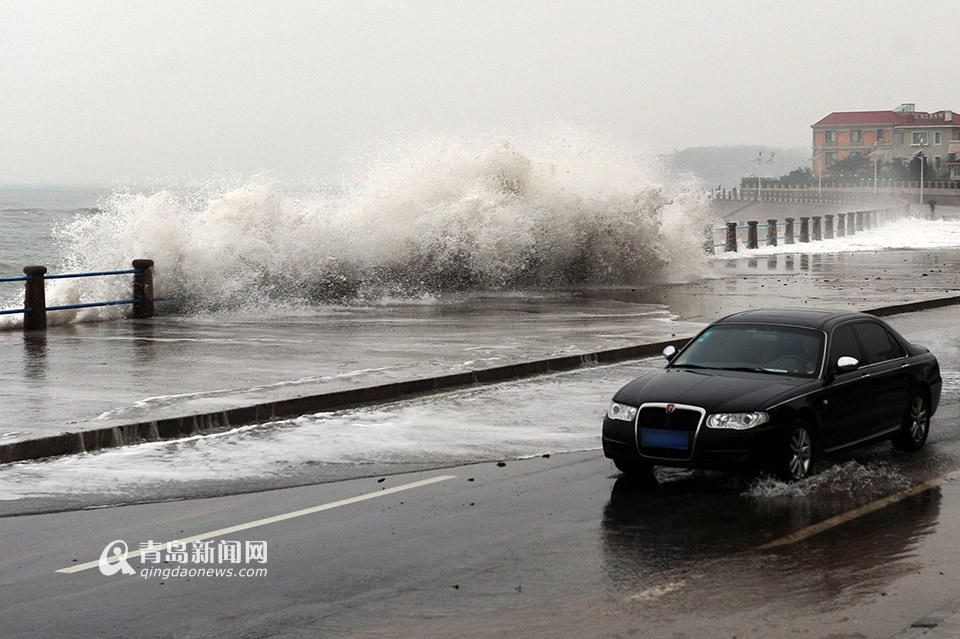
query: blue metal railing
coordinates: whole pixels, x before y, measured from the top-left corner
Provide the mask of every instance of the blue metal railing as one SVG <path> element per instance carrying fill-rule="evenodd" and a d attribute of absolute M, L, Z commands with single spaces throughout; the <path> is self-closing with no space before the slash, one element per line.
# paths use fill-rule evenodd
<path fill-rule="evenodd" d="M 153 316 L 153 302 L 188 299 L 186 296 L 167 296 L 151 298 L 144 295 L 152 290 L 152 260 L 133 260 L 133 268 L 127 269 L 47 274 L 44 266 L 25 267 L 23 276 L 7 277 L 0 277 L 0 282 L 26 282 L 25 304 L 23 308 L 0 309 L 0 315 L 20 314 L 24 316 L 24 328 L 28 330 L 46 327 L 45 317 L 47 312 L 111 306 L 134 305 L 134 317 L 144 318 Z M 114 300 L 45 306 L 44 302 L 43 281 L 49 280 L 125 275 L 133 274 L 134 297 Z"/>
<path fill-rule="evenodd" d="M 49 275 L 43 275 L 44 279 L 59 279 L 76 278 L 101 276 L 117 275 L 139 273 L 143 271 L 140 269 L 129 269 L 125 270 L 106 271 L 83 273 L 72 273 Z"/>
<path fill-rule="evenodd" d="M 839 232 L 848 235 L 867 230 L 867 224 L 874 228 L 897 219 L 893 214 L 899 211 L 909 211 L 908 205 L 892 206 L 880 209 L 872 209 L 820 216 L 808 216 L 811 223 L 807 236 L 808 241 L 819 242 L 843 236 L 835 234 L 827 236 L 828 229 L 824 226 L 819 226 L 819 232 L 814 234 L 812 226 L 816 217 L 821 217 L 821 224 L 830 224 L 830 218 L 837 217 Z M 736 238 L 733 251 L 742 246 L 749 249 L 750 238 L 740 231 L 753 229 L 757 230 L 775 227 L 785 227 L 802 228 L 802 221 L 795 217 L 793 222 L 786 222 L 747 224 L 732 222 L 719 226 L 710 225 L 707 229 L 709 238 L 705 245 L 710 253 L 711 249 L 726 248 L 729 244 L 725 241 L 712 243 L 718 233 L 722 236 L 728 232 L 733 231 Z M 771 241 L 768 237 L 756 237 L 757 247 L 762 243 L 770 245 Z M 802 244 L 799 232 L 793 235 L 796 244 Z M 786 235 L 777 235 L 778 247 L 780 241 L 788 239 Z M 855 225 L 863 215 L 864 226 Z M 845 216 L 847 224 L 843 224 Z"/>
<path fill-rule="evenodd" d="M 116 300 L 103 302 L 83 303 L 66 305 L 48 306 L 46 310 L 49 311 L 68 310 L 86 308 L 108 306 L 116 305 L 135 304 L 140 302 L 140 300 L 134 299 L 129 299 L 125 300 Z"/>

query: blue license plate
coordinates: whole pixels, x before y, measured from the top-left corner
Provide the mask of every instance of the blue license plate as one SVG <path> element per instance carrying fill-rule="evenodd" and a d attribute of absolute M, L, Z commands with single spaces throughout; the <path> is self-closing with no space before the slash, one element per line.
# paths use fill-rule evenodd
<path fill-rule="evenodd" d="M 652 429 L 641 429 L 641 446 L 653 448 L 662 448 L 684 450 L 689 449 L 689 433 L 682 431 L 675 431 Z"/>

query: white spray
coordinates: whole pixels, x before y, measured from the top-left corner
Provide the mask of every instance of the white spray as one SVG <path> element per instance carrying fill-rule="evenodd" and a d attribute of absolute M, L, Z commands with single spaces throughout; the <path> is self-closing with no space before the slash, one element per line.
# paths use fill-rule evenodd
<path fill-rule="evenodd" d="M 240 187 L 211 195 L 200 193 L 115 194 L 99 213 L 81 217 L 58 231 L 66 270 L 128 269 L 132 258 L 143 257 L 155 260 L 157 295 L 190 295 L 194 306 L 207 307 L 345 302 L 356 299 L 478 289 L 558 287 L 605 283 L 646 283 L 687 278 L 700 274 L 705 262 L 701 249 L 707 207 L 696 182 L 684 179 L 665 186 L 656 166 L 592 140 L 585 143 L 566 136 L 542 142 L 442 138 L 402 145 L 374 160 L 355 184 L 336 195 L 287 196 L 271 179 L 255 179 Z M 49 305 L 128 296 L 129 283 L 124 277 L 100 280 L 61 280 L 48 287 Z M 57 321 L 84 321 L 114 316 L 124 311 L 113 308 L 59 314 Z"/>

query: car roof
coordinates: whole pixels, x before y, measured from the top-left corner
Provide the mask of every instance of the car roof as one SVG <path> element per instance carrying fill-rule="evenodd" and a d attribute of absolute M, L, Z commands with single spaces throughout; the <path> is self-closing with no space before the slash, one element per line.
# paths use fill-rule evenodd
<path fill-rule="evenodd" d="M 714 324 L 739 323 L 773 324 L 797 326 L 828 331 L 841 322 L 856 319 L 878 320 L 875 316 L 864 313 L 840 310 L 814 309 L 756 309 L 736 313 L 717 320 Z"/>

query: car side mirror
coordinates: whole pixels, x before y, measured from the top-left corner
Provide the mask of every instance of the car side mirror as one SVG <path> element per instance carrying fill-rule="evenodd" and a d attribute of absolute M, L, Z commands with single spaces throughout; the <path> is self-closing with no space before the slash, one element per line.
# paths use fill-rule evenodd
<path fill-rule="evenodd" d="M 842 356 L 837 361 L 837 369 L 843 373 L 855 370 L 859 367 L 860 363 L 856 358 L 848 356 Z"/>
<path fill-rule="evenodd" d="M 677 353 L 676 347 L 672 345 L 668 345 L 663 349 L 662 353 L 665 358 L 668 362 L 672 361 L 672 360 Z"/>

